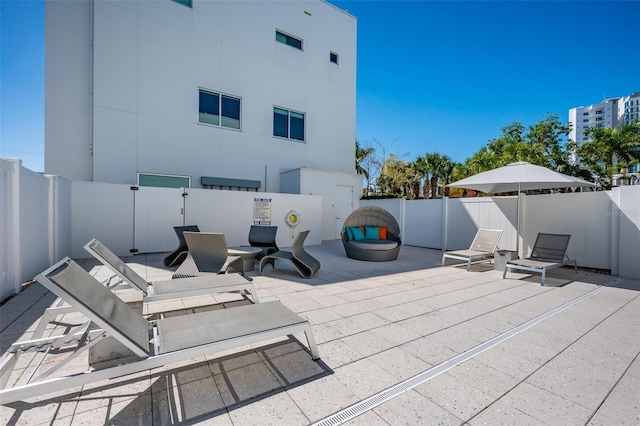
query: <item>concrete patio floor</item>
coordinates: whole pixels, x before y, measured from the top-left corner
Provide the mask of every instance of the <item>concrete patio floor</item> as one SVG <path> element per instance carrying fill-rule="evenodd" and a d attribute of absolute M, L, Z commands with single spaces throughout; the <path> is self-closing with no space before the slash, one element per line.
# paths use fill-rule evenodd
<path fill-rule="evenodd" d="M 340 424 L 329 417 L 376 394 L 453 359 L 476 346 L 483 349 L 434 374 L 419 376 L 426 378 L 345 422 L 351 425 L 441 424 L 446 425 L 640 425 L 640 281 L 566 268 L 551 271 L 543 288 L 537 275 L 509 273 L 507 280 L 488 263 L 473 264 L 470 273 L 461 266 L 440 267 L 441 251 L 404 246 L 397 261 L 376 263 L 346 259 L 340 240 L 306 248 L 323 266 L 311 280 L 302 280 L 291 266 L 282 262 L 258 275 L 257 269 L 247 274 L 253 277 L 261 301 L 278 300 L 311 322 L 322 360 L 311 361 L 303 335 L 198 358 L 133 375 L 0 406 L 0 423 L 13 425 L 178 424 L 253 425 Z M 0 341 L 2 353 L 13 343 L 30 337 L 43 310 L 54 301 L 54 296 L 36 282 L 0 307 Z M 183 314 L 203 309 L 231 308 L 247 301 L 232 293 L 201 298 L 158 303 L 148 309 Z M 162 253 L 130 257 L 125 260 L 150 281 L 169 278 L 171 272 L 162 266 Z M 54 334 L 82 321 L 80 314 L 68 314 L 46 330 Z M 22 357 L 14 380 L 29 376 L 36 356 Z M 95 261 L 81 260 L 84 267 L 101 280 L 110 274 Z M 192 308 L 204 301 L 221 304 L 210 308 Z M 563 305 L 600 288 L 580 303 Z M 546 314 L 540 321 L 525 327 L 515 328 Z"/>

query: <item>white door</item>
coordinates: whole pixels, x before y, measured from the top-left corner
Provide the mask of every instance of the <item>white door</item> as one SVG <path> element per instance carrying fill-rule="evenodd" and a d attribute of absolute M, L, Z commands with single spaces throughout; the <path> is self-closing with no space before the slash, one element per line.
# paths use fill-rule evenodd
<path fill-rule="evenodd" d="M 336 188 L 336 205 L 335 209 L 336 213 L 335 224 L 335 238 L 339 239 L 341 238 L 340 234 L 345 221 L 349 214 L 354 210 L 353 201 L 353 186 L 337 185 Z"/>
<path fill-rule="evenodd" d="M 184 225 L 184 207 L 183 188 L 140 187 L 135 193 L 134 211 L 134 247 L 138 253 L 169 252 L 175 249 L 179 243 L 172 227 Z"/>

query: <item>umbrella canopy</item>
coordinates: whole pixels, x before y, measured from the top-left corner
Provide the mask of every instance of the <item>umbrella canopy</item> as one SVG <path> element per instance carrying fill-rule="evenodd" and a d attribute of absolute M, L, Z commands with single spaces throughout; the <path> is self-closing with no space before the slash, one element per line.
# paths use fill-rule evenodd
<path fill-rule="evenodd" d="M 450 184 L 447 186 L 454 187 L 471 189 L 489 194 L 508 192 L 545 189 L 575 187 L 585 187 L 594 186 L 594 183 L 589 182 L 579 178 L 559 173 L 544 167 L 535 165 L 525 162 L 516 162 L 503 167 L 483 172 Z"/>
<path fill-rule="evenodd" d="M 592 187 L 596 184 L 575 177 L 559 173 L 544 167 L 535 165 L 525 162 L 515 162 L 499 168 L 477 174 L 447 185 L 451 187 L 471 189 L 489 194 L 518 191 L 516 229 L 518 238 L 520 238 L 520 191 L 575 187 Z M 516 245 L 516 253 L 520 254 L 519 243 L 517 240 Z"/>

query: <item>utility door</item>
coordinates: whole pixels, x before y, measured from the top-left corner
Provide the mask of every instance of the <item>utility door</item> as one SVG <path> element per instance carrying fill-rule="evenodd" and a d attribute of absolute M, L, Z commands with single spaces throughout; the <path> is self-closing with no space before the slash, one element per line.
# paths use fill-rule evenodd
<path fill-rule="evenodd" d="M 340 236 L 345 220 L 354 209 L 353 202 L 354 195 L 353 193 L 354 189 L 353 186 L 337 185 L 336 188 L 336 201 L 335 210 L 336 214 L 335 221 L 335 238 L 340 240 L 341 236 Z"/>
<path fill-rule="evenodd" d="M 184 190 L 180 188 L 141 187 L 135 190 L 134 215 L 134 248 L 139 253 L 168 252 L 173 251 L 179 243 L 172 227 L 184 225 Z"/>

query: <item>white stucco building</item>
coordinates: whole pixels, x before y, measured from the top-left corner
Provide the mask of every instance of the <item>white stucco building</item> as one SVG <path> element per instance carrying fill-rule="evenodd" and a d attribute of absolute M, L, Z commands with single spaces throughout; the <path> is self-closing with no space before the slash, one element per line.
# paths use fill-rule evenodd
<path fill-rule="evenodd" d="M 599 103 L 586 106 L 571 108 L 569 111 L 569 121 L 571 128 L 569 139 L 574 141 L 579 145 L 591 140 L 586 134 L 586 129 L 591 127 L 598 128 L 604 128 L 619 129 L 636 121 L 640 120 L 640 92 L 636 92 L 627 96 L 607 99 Z M 630 174 L 632 184 L 637 184 L 640 176 L 639 164 L 630 165 L 626 173 Z M 614 185 L 617 186 L 621 184 L 620 175 L 614 175 Z M 573 160 L 578 161 L 577 157 L 574 153 Z"/>
<path fill-rule="evenodd" d="M 355 197 L 361 193 L 362 179 L 354 174 L 356 91 L 356 18 L 322 0 L 292 1 L 266 1 L 160 0 L 156 1 L 94 0 L 46 2 L 45 172 L 77 180 L 130 184 L 226 188 L 275 192 L 291 192 L 291 185 L 282 188 L 280 174 L 295 169 L 310 169 L 331 174 L 330 183 L 355 187 Z"/>
<path fill-rule="evenodd" d="M 571 125 L 571 131 L 568 137 L 579 145 L 590 140 L 585 134 L 586 130 L 591 127 L 598 128 L 616 128 L 618 120 L 617 111 L 618 113 L 618 102 L 619 98 L 611 98 L 599 103 L 586 106 L 577 107 L 569 109 L 569 122 Z"/>

